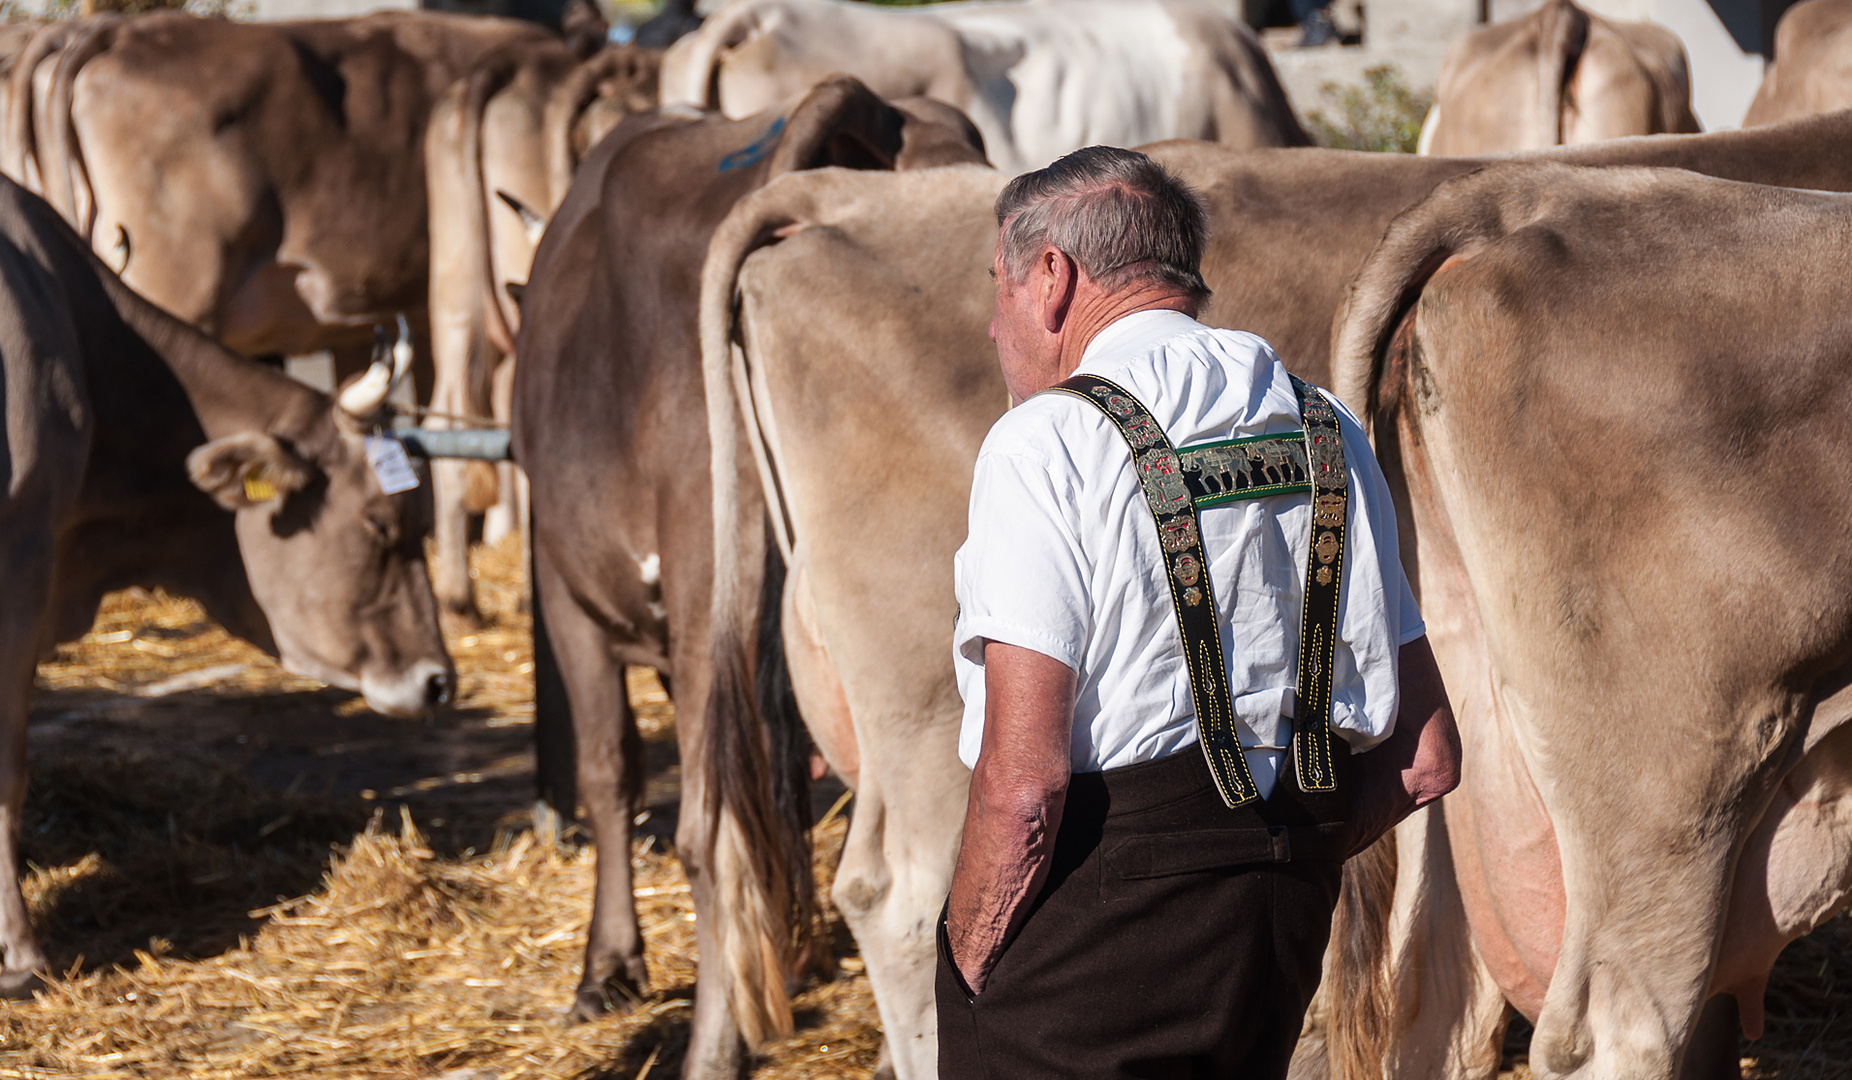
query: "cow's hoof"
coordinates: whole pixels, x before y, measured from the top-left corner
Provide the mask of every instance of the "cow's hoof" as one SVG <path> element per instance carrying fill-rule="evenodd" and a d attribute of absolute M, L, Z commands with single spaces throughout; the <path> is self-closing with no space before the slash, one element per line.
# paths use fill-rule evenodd
<path fill-rule="evenodd" d="M 600 987 L 581 986 L 576 993 L 574 1003 L 567 1016 L 567 1023 L 578 1024 L 592 1021 L 601 1018 L 609 1012 L 605 996 Z"/>
<path fill-rule="evenodd" d="M 630 1011 L 637 1003 L 637 998 L 600 987 L 581 987 L 576 991 L 574 1004 L 568 1014 L 567 1020 L 569 1024 L 579 1024 L 614 1015 L 622 1015 Z"/>
<path fill-rule="evenodd" d="M 28 999 L 37 991 L 45 987 L 42 969 L 23 970 L 0 971 L 0 999 L 13 1000 Z"/>
<path fill-rule="evenodd" d="M 642 1002 L 642 986 L 646 983 L 647 975 L 643 959 L 639 957 L 626 965 L 626 969 L 614 974 L 601 983 L 581 983 L 576 992 L 574 1004 L 568 1015 L 568 1022 L 574 1024 L 590 1021 L 609 1015 L 623 1015 Z"/>

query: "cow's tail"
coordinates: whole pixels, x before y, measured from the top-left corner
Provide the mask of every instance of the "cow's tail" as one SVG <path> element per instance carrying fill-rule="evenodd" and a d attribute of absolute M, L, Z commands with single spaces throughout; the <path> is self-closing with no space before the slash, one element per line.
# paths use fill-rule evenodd
<path fill-rule="evenodd" d="M 476 239 L 474 255 L 479 271 L 479 305 L 483 313 L 483 332 L 502 355 L 513 355 L 515 331 L 496 287 L 493 248 L 493 234 L 483 158 L 483 123 L 489 101 L 512 81 L 519 63 L 519 53 L 512 50 L 493 55 L 470 71 L 458 119 L 461 125 L 459 148 L 464 177 L 463 190 L 471 233 Z M 487 373 L 471 373 L 470 387 L 487 386 Z"/>
<path fill-rule="evenodd" d="M 1484 246 L 1536 220 L 1553 204 L 1554 194 L 1573 189 L 1574 167 L 1549 164 L 1490 165 L 1441 183 L 1426 199 L 1398 215 L 1352 279 L 1334 317 L 1330 358 L 1333 387 L 1369 431 L 1378 419 L 1400 403 L 1402 391 L 1421 365 L 1420 351 L 1410 328 L 1415 307 L 1430 280 L 1441 270 L 1474 257 Z"/>
<path fill-rule="evenodd" d="M 1340 896 L 1333 918 L 1325 984 L 1320 993 L 1327 1003 L 1325 1044 L 1332 1080 L 1381 1080 L 1395 1012 L 1389 972 L 1389 928 L 1397 868 L 1395 836 L 1393 831 L 1344 864 Z"/>
<path fill-rule="evenodd" d="M 1564 112 L 1569 103 L 1569 89 L 1586 44 L 1589 30 L 1589 15 L 1571 0 L 1548 0 L 1539 11 L 1540 23 L 1538 63 L 1538 120 L 1547 145 L 1561 145 L 1564 137 Z"/>
<path fill-rule="evenodd" d="M 786 772 L 790 748 L 803 743 L 794 708 L 765 709 L 757 691 L 767 691 L 765 671 L 753 671 L 755 630 L 758 660 L 782 654 L 781 642 L 766 638 L 777 630 L 761 613 L 779 606 L 771 574 L 754 581 L 761 564 L 751 556 L 752 542 L 767 528 L 739 481 L 743 432 L 763 469 L 768 459 L 750 397 L 735 380 L 733 345 L 735 280 L 747 254 L 774 238 L 788 214 L 768 215 L 760 209 L 775 189 L 764 189 L 738 204 L 713 237 L 703 274 L 699 322 L 711 448 L 715 545 L 711 636 L 715 674 L 705 722 L 711 758 L 706 764 L 706 806 L 714 840 L 715 887 L 723 902 L 718 936 L 724 953 L 734 1014 L 749 1043 L 791 1030 L 792 1020 L 786 983 L 809 944 L 814 890 L 801 808 L 781 804 L 779 777 Z M 764 485 L 775 531 L 763 563 L 777 572 L 777 548 L 789 552 L 790 536 L 774 484 Z"/>
<path fill-rule="evenodd" d="M 660 60 L 656 53 L 627 46 L 607 46 L 576 66 L 550 91 L 543 118 L 544 159 L 548 177 L 549 204 L 545 209 L 549 216 L 566 196 L 583 151 L 575 141 L 576 128 L 589 106 L 606 95 L 607 85 L 617 83 L 617 92 L 627 95 L 625 112 L 643 111 L 653 106 L 658 93 L 656 83 Z M 595 132 L 589 142 L 594 142 L 603 132 Z"/>
<path fill-rule="evenodd" d="M 699 29 L 672 45 L 664 55 L 661 72 L 661 105 L 683 104 L 711 110 L 720 108 L 719 91 L 720 68 L 726 54 L 748 41 L 760 28 L 760 14 L 754 4 L 733 4 L 713 13 Z"/>
<path fill-rule="evenodd" d="M 102 14 L 86 24 L 57 61 L 47 112 L 50 122 L 45 156 L 40 163 L 47 198 L 87 242 L 92 241 L 97 211 L 95 195 L 85 164 L 72 110 L 75 82 L 84 65 L 111 45 L 122 16 Z"/>
<path fill-rule="evenodd" d="M 52 22 L 36 32 L 16 59 L 8 75 L 8 94 L 4 119 L 4 140 L 0 150 L 0 170 L 23 186 L 38 193 L 43 194 L 42 170 L 38 161 L 37 130 L 35 116 L 37 109 L 35 72 L 44 61 L 67 46 L 78 27 L 71 22 Z"/>

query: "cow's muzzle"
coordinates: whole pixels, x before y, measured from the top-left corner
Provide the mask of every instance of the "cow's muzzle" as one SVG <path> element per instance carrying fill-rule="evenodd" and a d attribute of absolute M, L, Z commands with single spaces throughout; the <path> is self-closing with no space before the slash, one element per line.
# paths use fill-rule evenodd
<path fill-rule="evenodd" d="M 393 675 L 383 676 L 367 673 L 361 677 L 361 690 L 371 708 L 385 715 L 404 717 L 427 716 L 451 701 L 455 684 L 455 676 L 449 666 L 434 660 L 422 660 Z"/>

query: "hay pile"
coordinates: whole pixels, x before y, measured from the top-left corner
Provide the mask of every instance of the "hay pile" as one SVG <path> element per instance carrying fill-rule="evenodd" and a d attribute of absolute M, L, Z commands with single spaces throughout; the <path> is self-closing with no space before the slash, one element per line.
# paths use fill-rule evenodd
<path fill-rule="evenodd" d="M 457 712 L 434 726 L 372 717 L 357 697 L 296 678 L 209 622 L 194 603 L 136 590 L 110 597 L 92 633 L 40 667 L 32 737 L 32 788 L 23 829 L 28 905 L 59 974 L 34 1001 L 0 1005 L 0 1077 L 229 1078 L 291 1076 L 487 1080 L 504 1077 L 669 1078 L 680 1074 L 692 1004 L 694 924 L 686 883 L 665 842 L 675 786 L 672 706 L 651 672 L 631 670 L 629 685 L 650 756 L 653 821 L 632 853 L 650 969 L 649 993 L 626 1014 L 571 1028 L 561 1023 L 577 978 L 592 884 L 592 851 L 540 842 L 525 828 L 531 785 L 532 660 L 519 551 L 509 544 L 472 555 L 486 625 L 449 629 L 460 678 Z M 1744 1063 L 1752 1080 L 1823 1080 L 1852 1075 L 1852 924 L 1839 919 L 1785 952 L 1768 990 L 1769 1032 Z M 798 1034 L 763 1051 L 752 1075 L 797 1080 L 869 1076 L 880 1049 L 879 1025 L 865 976 L 838 916 L 825 909 L 837 970 L 797 998 Z M 815 872 L 826 887 L 846 830 L 839 816 L 818 827 Z M 1504 1076 L 1527 1078 L 1521 1022 L 1510 1040 Z M 327 750 L 338 766 L 305 783 L 298 761 Z M 299 739 L 336 741 L 308 752 L 277 735 L 294 724 Z M 369 768 L 385 778 L 362 787 L 346 771 Z"/>
<path fill-rule="evenodd" d="M 592 882 L 592 851 L 541 844 L 524 827 L 531 793 L 532 660 L 518 549 L 509 544 L 472 555 L 486 624 L 449 628 L 460 677 L 456 714 L 433 725 L 373 718 L 357 697 L 290 676 L 267 657 L 218 628 L 191 602 L 135 589 L 109 597 L 91 633 L 41 666 L 34 712 L 31 791 L 25 828 L 27 902 L 59 974 L 34 1001 L 0 1005 L 0 1076 L 189 1077 L 621 1077 L 678 1075 L 692 1006 L 694 925 L 685 879 L 657 835 L 640 840 L 634 859 L 651 975 L 650 992 L 629 1014 L 574 1028 L 562 1023 L 581 960 Z M 489 734 L 518 749 L 465 770 L 408 772 L 392 784 L 333 792 L 312 782 L 262 783 L 265 733 L 290 723 L 329 727 L 332 716 L 386 744 L 386 762 Z M 815 1078 L 867 1076 L 879 1051 L 878 1025 L 864 976 L 846 970 L 810 987 L 796 1002 L 805 1029 L 761 1057 L 755 1076 Z M 630 693 L 653 758 L 665 757 L 650 787 L 674 792 L 673 709 L 652 672 L 631 670 Z M 826 882 L 847 825 L 838 817 L 819 831 L 817 871 Z M 830 918 L 839 958 L 856 968 L 848 935 Z"/>
<path fill-rule="evenodd" d="M 437 858 L 406 814 L 392 829 L 377 816 L 335 862 L 317 891 L 252 913 L 268 920 L 256 936 L 214 957 L 184 961 L 140 951 L 134 963 L 57 980 L 32 1003 L 0 1009 L 0 1076 L 39 1076 L 240 1078 L 257 1076 L 510 1078 L 635 1076 L 651 1058 L 661 1078 L 678 1072 L 692 992 L 693 913 L 685 884 L 674 861 L 658 852 L 635 859 L 654 992 L 623 1016 L 568 1028 L 558 1020 L 570 1003 L 590 900 L 592 853 L 539 844 L 528 831 L 478 859 Z M 775 1048 L 760 1075 L 815 1078 L 868 1075 L 879 1046 L 864 978 L 846 975 L 805 993 L 797 1008 L 823 1024 Z M 841 820 L 827 827 L 824 848 L 840 845 Z"/>

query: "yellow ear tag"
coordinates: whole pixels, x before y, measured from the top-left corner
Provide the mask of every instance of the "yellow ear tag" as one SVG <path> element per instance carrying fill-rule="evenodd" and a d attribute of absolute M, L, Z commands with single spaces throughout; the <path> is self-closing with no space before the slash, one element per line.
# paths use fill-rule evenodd
<path fill-rule="evenodd" d="M 276 498 L 276 491 L 271 482 L 265 477 L 261 466 L 253 466 L 243 475 L 243 487 L 245 498 L 254 503 L 270 501 Z"/>

